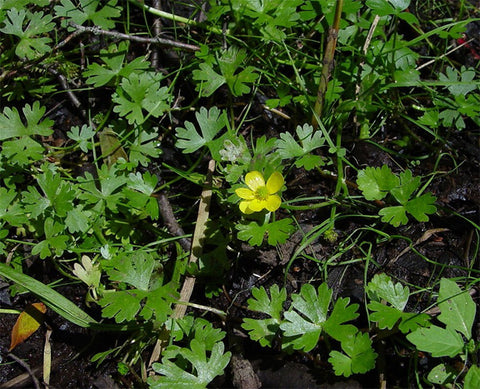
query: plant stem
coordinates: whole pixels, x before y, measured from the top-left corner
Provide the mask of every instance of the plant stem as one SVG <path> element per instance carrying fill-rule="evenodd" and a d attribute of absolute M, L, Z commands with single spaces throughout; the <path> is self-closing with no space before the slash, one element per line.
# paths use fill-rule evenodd
<path fill-rule="evenodd" d="M 183 17 L 154 8 L 147 5 L 142 2 L 135 0 L 127 0 L 137 6 L 152 14 L 162 18 L 185 24 L 191 26 L 195 26 L 197 27 L 202 25 L 194 20 Z M 220 29 L 215 27 L 210 26 L 206 28 L 213 33 L 221 34 L 224 32 Z"/>
<path fill-rule="evenodd" d="M 328 82 L 334 62 L 334 57 L 336 45 L 338 37 L 338 33 L 341 16 L 343 5 L 343 0 L 337 0 L 336 4 L 335 13 L 333 24 L 329 31 L 326 47 L 324 54 L 322 71 L 314 110 L 314 114 L 312 117 L 312 124 L 315 129 L 318 127 L 318 120 L 321 116 L 323 108 L 326 90 L 327 90 Z"/>

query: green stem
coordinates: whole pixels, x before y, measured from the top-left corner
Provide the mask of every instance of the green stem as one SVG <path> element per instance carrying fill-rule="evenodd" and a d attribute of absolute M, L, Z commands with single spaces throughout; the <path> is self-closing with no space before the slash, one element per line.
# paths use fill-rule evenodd
<path fill-rule="evenodd" d="M 181 23 L 191 26 L 200 27 L 205 27 L 201 25 L 201 24 L 194 20 L 183 17 L 170 13 L 156 9 L 136 0 L 127 0 L 135 5 L 152 14 L 159 17 Z M 208 26 L 207 25 L 207 29 L 212 32 L 218 34 L 223 34 L 224 32 L 220 29 L 216 27 Z"/>

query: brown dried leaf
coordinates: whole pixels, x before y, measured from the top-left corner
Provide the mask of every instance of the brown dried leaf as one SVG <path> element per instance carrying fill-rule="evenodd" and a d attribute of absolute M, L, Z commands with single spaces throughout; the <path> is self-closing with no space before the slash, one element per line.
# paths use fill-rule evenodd
<path fill-rule="evenodd" d="M 44 315 L 46 311 L 46 306 L 42 303 L 34 303 L 27 306 L 24 311 L 20 314 L 12 330 L 11 335 L 11 342 L 9 350 L 10 351 L 29 337 L 40 327 L 44 320 Z"/>

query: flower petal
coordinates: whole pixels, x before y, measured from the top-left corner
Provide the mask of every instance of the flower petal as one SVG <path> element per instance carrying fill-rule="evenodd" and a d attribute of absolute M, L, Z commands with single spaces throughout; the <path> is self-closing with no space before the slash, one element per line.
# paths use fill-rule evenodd
<path fill-rule="evenodd" d="M 266 201 L 266 205 L 265 207 L 268 211 L 273 212 L 277 210 L 280 207 L 281 203 L 281 198 L 277 195 L 270 195 Z"/>
<path fill-rule="evenodd" d="M 235 193 L 241 198 L 247 200 L 251 200 L 255 198 L 255 194 L 251 189 L 245 188 L 239 188 L 235 190 Z"/>
<path fill-rule="evenodd" d="M 266 185 L 269 194 L 274 194 L 278 192 L 282 187 L 284 184 L 284 179 L 281 173 L 277 172 L 274 172 L 269 178 Z"/>
<path fill-rule="evenodd" d="M 249 214 L 253 213 L 255 211 L 253 211 L 249 208 L 250 202 L 251 201 L 241 201 L 239 205 L 239 208 L 242 213 Z"/>
<path fill-rule="evenodd" d="M 260 172 L 256 171 L 251 171 L 245 175 L 245 182 L 247 185 L 251 190 L 255 191 L 259 188 L 265 186 L 265 181 L 262 174 Z"/>
<path fill-rule="evenodd" d="M 249 207 L 253 212 L 257 212 L 261 211 L 266 208 L 267 202 L 266 200 L 255 199 L 250 201 Z"/>

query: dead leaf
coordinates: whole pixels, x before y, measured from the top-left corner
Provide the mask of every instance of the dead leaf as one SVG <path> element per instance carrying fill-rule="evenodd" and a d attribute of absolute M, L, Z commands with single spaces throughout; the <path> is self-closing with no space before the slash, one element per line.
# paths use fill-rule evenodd
<path fill-rule="evenodd" d="M 46 306 L 42 303 L 34 303 L 27 306 L 24 311 L 20 314 L 12 330 L 11 335 L 11 342 L 9 350 L 10 351 L 29 337 L 40 327 L 44 320 L 44 315 L 46 311 Z"/>
<path fill-rule="evenodd" d="M 127 162 L 128 158 L 127 155 L 122 146 L 119 140 L 117 134 L 112 130 L 106 127 L 106 129 L 98 133 L 99 138 L 101 147 L 102 157 L 106 159 L 108 167 L 112 165 L 120 158 L 124 158 Z"/>

